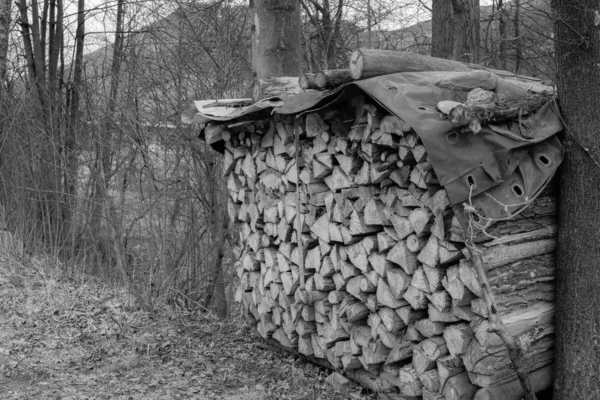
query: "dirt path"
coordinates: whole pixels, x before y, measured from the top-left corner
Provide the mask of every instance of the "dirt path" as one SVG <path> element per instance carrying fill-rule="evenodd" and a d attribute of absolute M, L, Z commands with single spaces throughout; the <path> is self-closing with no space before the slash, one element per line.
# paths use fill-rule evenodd
<path fill-rule="evenodd" d="M 218 399 L 241 400 L 276 399 L 350 399 L 365 400 L 374 398 L 355 386 L 338 393 L 323 382 L 329 372 L 268 346 L 241 324 L 233 322 L 221 323 L 205 316 L 177 313 L 167 308 L 152 315 L 127 308 L 126 296 L 91 280 L 84 282 L 61 281 L 56 270 L 52 271 L 43 261 L 37 261 L 27 268 L 0 262 L 0 399 Z"/>

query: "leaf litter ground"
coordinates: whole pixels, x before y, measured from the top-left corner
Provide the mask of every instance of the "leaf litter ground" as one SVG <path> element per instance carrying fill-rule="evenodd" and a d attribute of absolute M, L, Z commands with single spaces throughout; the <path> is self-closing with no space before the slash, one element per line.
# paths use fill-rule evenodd
<path fill-rule="evenodd" d="M 50 260 L 31 259 L 25 264 L 0 259 L 0 399 L 200 399 L 253 400 L 290 399 L 338 400 L 347 399 L 366 400 L 376 398 L 356 385 L 336 390 L 325 384 L 325 378 L 330 372 L 268 345 L 240 321 L 220 322 L 206 315 L 178 312 L 163 306 L 151 315 L 128 306 L 127 296 L 120 290 L 108 288 L 92 278 L 76 282 L 63 278 Z"/>

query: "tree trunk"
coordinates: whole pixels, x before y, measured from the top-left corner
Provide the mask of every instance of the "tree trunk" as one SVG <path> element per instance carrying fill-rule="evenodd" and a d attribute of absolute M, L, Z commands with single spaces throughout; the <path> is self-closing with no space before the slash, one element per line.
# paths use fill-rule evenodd
<path fill-rule="evenodd" d="M 479 63 L 480 20 L 479 0 L 451 0 L 453 12 L 453 32 L 454 40 L 452 56 L 453 59 L 465 62 Z"/>
<path fill-rule="evenodd" d="M 502 69 L 507 69 L 507 50 L 506 52 L 507 44 L 507 37 L 506 32 L 507 28 L 506 15 L 505 5 L 503 0 L 498 0 L 498 14 L 499 26 L 500 42 L 499 46 L 500 56 L 500 65 Z"/>
<path fill-rule="evenodd" d="M 216 250 L 216 255 L 211 273 L 213 284 L 212 296 L 217 317 L 221 319 L 226 319 L 228 312 L 227 301 L 225 289 L 225 275 L 223 272 L 223 262 L 225 246 L 225 240 L 228 226 L 227 215 L 222 206 L 223 202 L 218 195 L 223 190 L 219 190 L 220 182 L 220 176 L 219 169 L 212 165 L 206 170 L 211 175 L 210 179 L 211 183 L 207 189 L 211 191 L 210 196 L 210 209 L 211 213 L 210 218 L 211 234 L 213 245 Z"/>
<path fill-rule="evenodd" d="M 598 194 L 600 185 L 599 146 L 600 119 L 597 114 L 600 107 L 600 72 L 597 67 L 600 60 L 600 40 L 592 11 L 598 8 L 597 0 L 553 0 L 552 4 L 555 15 L 557 77 L 558 91 L 562 112 L 566 123 L 565 156 L 561 169 L 561 192 L 559 210 L 559 234 L 556 279 L 557 284 L 556 295 L 557 312 L 556 319 L 556 374 L 554 388 L 554 400 L 600 398 L 600 385 L 597 373 L 600 368 L 600 359 L 598 355 L 598 338 L 600 330 L 600 292 L 597 287 L 600 280 L 600 230 L 600 204 Z"/>
<path fill-rule="evenodd" d="M 7 85 L 7 63 L 9 38 L 11 19 L 11 0 L 0 0 L 0 138 L 2 141 L 6 140 L 7 131 L 5 127 L 4 119 L 7 114 L 6 111 L 6 97 L 8 88 Z M 3 176 L 0 174 L 0 202 L 3 207 L 6 203 L 6 190 Z M 4 170 L 4 157 L 0 155 L 0 170 Z M 0 209 L 0 213 L 5 210 Z M 0 221 L 4 223 L 7 221 Z"/>
<path fill-rule="evenodd" d="M 6 88 L 6 83 L 7 61 L 9 37 L 11 18 L 11 0 L 0 0 L 0 104 L 2 104 Z"/>
<path fill-rule="evenodd" d="M 433 57 L 446 58 L 448 59 L 452 57 L 453 44 L 452 11 L 452 4 L 447 0 L 432 0 L 432 47 L 431 54 Z"/>
<path fill-rule="evenodd" d="M 78 0 L 78 15 L 75 42 L 75 56 L 73 82 L 68 94 L 68 112 L 69 112 L 66 135 L 64 145 L 64 154 L 65 164 L 63 181 L 65 196 L 63 215 L 65 215 L 65 237 L 70 240 L 70 245 L 71 253 L 68 258 L 73 260 L 74 254 L 74 250 L 75 228 L 73 218 L 73 213 L 76 207 L 76 191 L 78 164 L 77 156 L 75 150 L 79 129 L 79 111 L 80 93 L 83 75 L 83 56 L 85 32 L 85 0 Z"/>
<path fill-rule="evenodd" d="M 300 3 L 296 0 L 251 0 L 250 4 L 253 14 L 252 62 L 256 82 L 263 78 L 269 77 L 292 76 L 298 76 L 302 73 L 301 56 Z"/>
<path fill-rule="evenodd" d="M 112 167 L 111 164 L 112 157 L 111 150 L 112 133 L 116 131 L 116 127 L 114 121 L 117 104 L 117 100 L 119 93 L 120 72 L 123 50 L 123 33 L 125 6 L 125 0 L 118 0 L 115 38 L 113 48 L 113 55 L 111 64 L 110 79 L 110 93 L 107 100 L 106 121 L 101 133 L 96 142 L 96 164 L 94 174 L 94 192 L 92 198 L 93 205 L 89 225 L 92 240 L 96 241 L 97 260 L 101 259 L 105 254 L 105 248 L 104 244 L 100 238 L 101 226 L 104 214 L 103 213 L 108 185 L 110 180 Z"/>
<path fill-rule="evenodd" d="M 514 72 L 519 74 L 519 71 L 523 57 L 522 52 L 522 44 L 521 35 L 520 22 L 521 0 L 515 0 L 515 4 L 514 27 L 514 37 L 515 59 L 515 67 Z"/>

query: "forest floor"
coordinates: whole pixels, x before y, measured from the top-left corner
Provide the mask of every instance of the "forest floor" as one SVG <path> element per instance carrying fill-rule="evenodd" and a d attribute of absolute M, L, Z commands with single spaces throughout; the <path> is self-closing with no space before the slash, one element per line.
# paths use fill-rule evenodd
<path fill-rule="evenodd" d="M 221 322 L 207 315 L 178 312 L 167 307 L 157 308 L 157 312 L 147 313 L 129 306 L 127 295 L 121 290 L 107 287 L 93 278 L 74 280 L 61 278 L 60 270 L 47 260 L 33 259 L 25 263 L 16 263 L 0 256 L 0 399 L 222 399 L 231 400 L 288 399 L 340 400 L 345 399 L 367 400 L 376 398 L 355 385 L 335 390 L 324 382 L 330 372 L 268 345 L 240 321 Z"/>

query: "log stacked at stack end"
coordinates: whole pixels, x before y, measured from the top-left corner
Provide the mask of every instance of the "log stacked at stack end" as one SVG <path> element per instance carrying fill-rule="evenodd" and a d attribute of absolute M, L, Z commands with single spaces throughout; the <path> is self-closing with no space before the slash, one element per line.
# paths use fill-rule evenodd
<path fill-rule="evenodd" d="M 467 254 L 463 236 L 418 135 L 404 122 L 361 97 L 352 99 L 347 107 L 332 108 L 298 117 L 278 115 L 229 125 L 223 166 L 229 191 L 228 208 L 230 219 L 239 225 L 240 240 L 235 249 L 239 282 L 236 299 L 243 304 L 244 313 L 263 338 L 276 340 L 284 347 L 325 362 L 368 387 L 396 399 L 457 399 L 520 398 L 518 382 L 500 338 L 490 330 L 481 288 Z M 547 388 L 552 371 L 555 214 L 555 204 L 552 196 L 542 196 L 517 219 L 496 224 L 474 239 L 482 250 L 487 271 L 504 323 L 523 348 L 526 369 L 535 377 L 534 388 Z"/>

